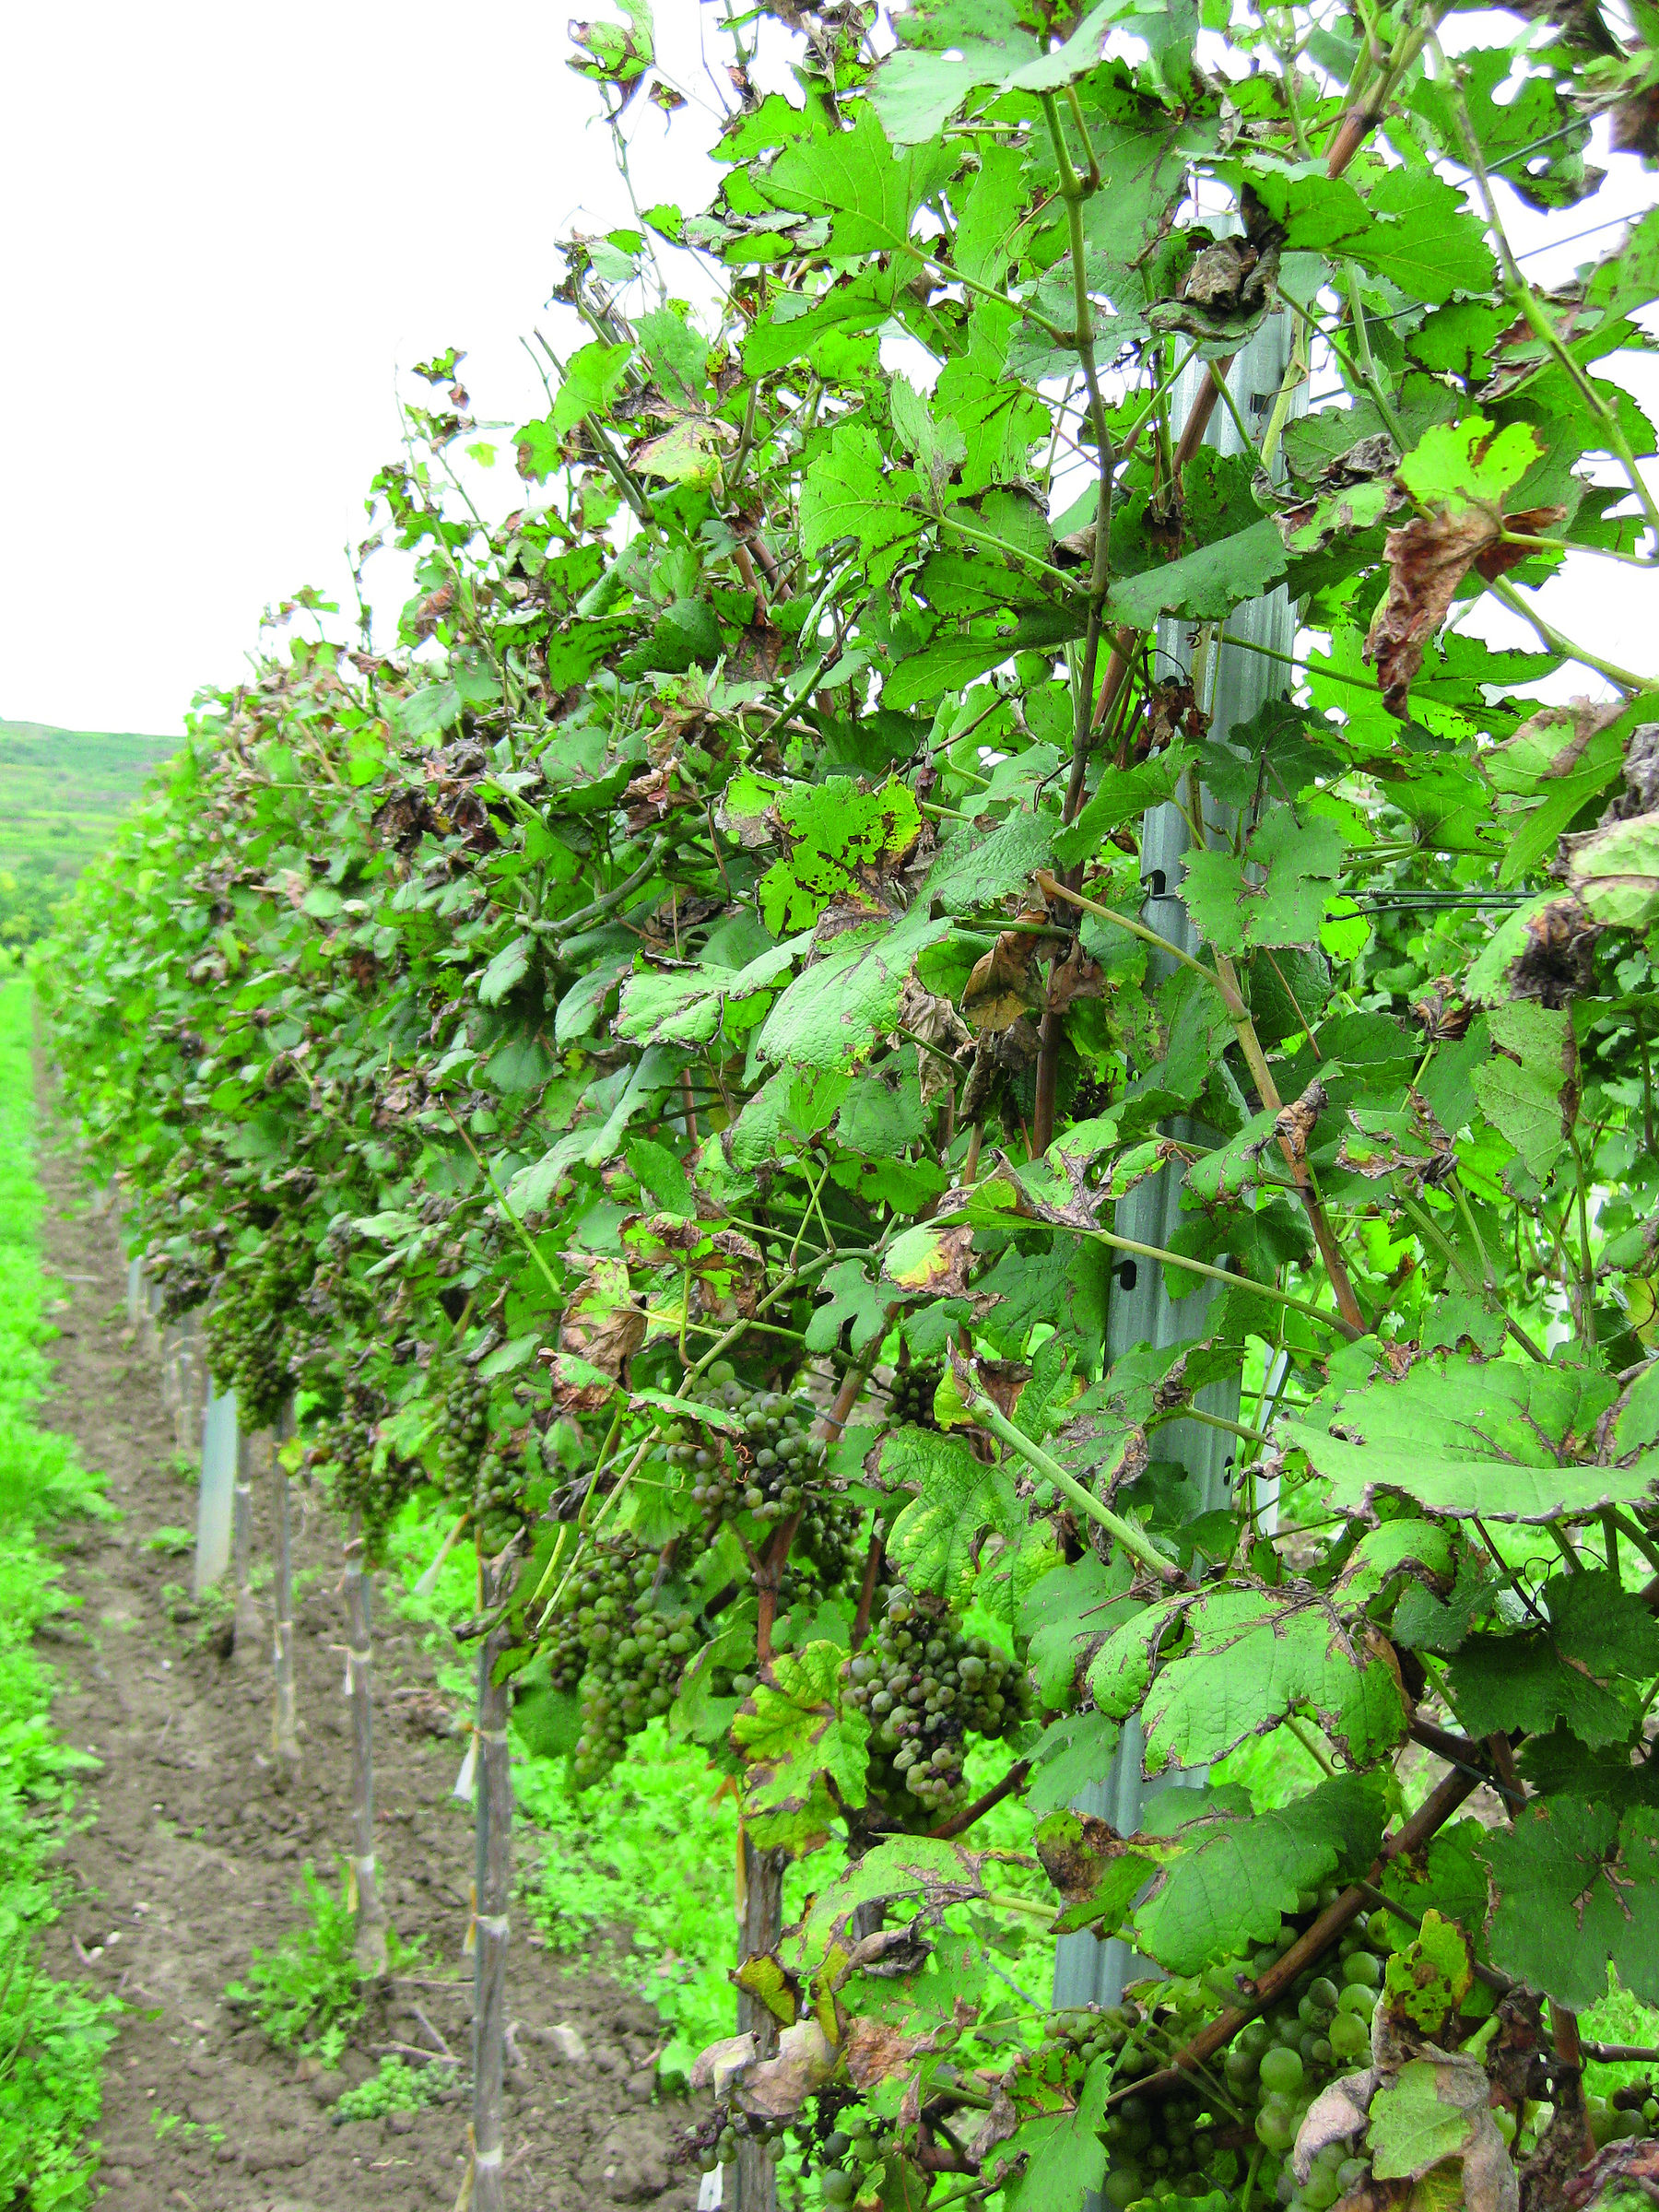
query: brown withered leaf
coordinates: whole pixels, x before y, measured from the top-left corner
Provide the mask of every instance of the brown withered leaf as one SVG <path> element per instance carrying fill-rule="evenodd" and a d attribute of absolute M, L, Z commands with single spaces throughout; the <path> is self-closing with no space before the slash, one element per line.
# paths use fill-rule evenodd
<path fill-rule="evenodd" d="M 1038 971 L 1041 940 L 1030 933 L 1008 931 L 999 935 L 991 950 L 980 958 L 970 975 L 962 997 L 962 1015 L 982 1035 L 1004 1031 L 1038 1004 L 1041 994 Z"/>
<path fill-rule="evenodd" d="M 1152 686 L 1147 699 L 1145 715 L 1136 751 L 1138 756 L 1158 752 L 1182 735 L 1196 741 L 1206 735 L 1212 717 L 1198 706 L 1193 684 L 1185 678 L 1170 678 Z"/>
<path fill-rule="evenodd" d="M 613 1377 L 619 1377 L 623 1367 L 645 1337 L 646 1315 L 632 1303 L 627 1267 L 620 1260 L 601 1256 L 593 1262 L 582 1285 L 567 1303 L 559 1330 L 559 1347 Z"/>
<path fill-rule="evenodd" d="M 1308 2110 L 1296 2138 L 1290 2160 L 1298 2182 L 1306 2183 L 1315 2156 L 1334 2143 L 1355 2145 L 1366 2130 L 1371 2102 L 1382 2077 L 1374 2066 L 1333 2080 L 1317 2097 Z"/>
<path fill-rule="evenodd" d="M 671 758 L 661 765 L 633 778 L 623 792 L 622 800 L 629 830 L 636 834 L 664 818 L 673 806 L 687 795 L 677 785 L 678 760 Z"/>
<path fill-rule="evenodd" d="M 1510 969 L 1507 979 L 1511 998 L 1535 998 L 1547 1007 L 1564 1007 L 1593 986 L 1594 977 L 1593 949 L 1601 928 L 1571 892 L 1551 901 L 1527 921 L 1527 943 Z"/>
<path fill-rule="evenodd" d="M 1603 825 L 1617 820 L 1633 819 L 1644 814 L 1659 811 L 1659 723 L 1645 723 L 1634 728 L 1626 745 L 1623 771 L 1624 791 L 1612 801 L 1602 818 Z"/>
<path fill-rule="evenodd" d="M 723 2096 L 737 2073 L 755 2062 L 758 2049 L 756 2035 L 751 2031 L 721 2040 L 704 2049 L 694 2063 L 690 2077 L 691 2087 L 701 2089 L 712 2089 L 717 2098 Z"/>
<path fill-rule="evenodd" d="M 1080 940 L 1076 940 L 1065 958 L 1052 970 L 1049 982 L 1048 1006 L 1057 1012 L 1063 1012 L 1076 1001 L 1100 997 L 1103 990 L 1102 970 L 1083 950 Z"/>
<path fill-rule="evenodd" d="M 923 1048 L 918 1054 L 919 1083 L 923 1103 L 929 1106 L 955 1090 L 955 1075 L 949 1065 L 973 1039 L 950 999 L 930 992 L 912 974 L 904 983 L 896 1015 L 896 1029 L 890 1041 L 896 1049 L 907 1034 Z"/>
<path fill-rule="evenodd" d="M 886 2078 L 906 2072 L 912 2061 L 936 2048 L 936 2036 L 909 2036 L 888 2021 L 860 2016 L 853 2020 L 845 2038 L 844 2052 L 847 2073 L 854 2087 L 864 2093 Z"/>
<path fill-rule="evenodd" d="M 1390 585 L 1372 619 L 1364 648 L 1366 660 L 1375 663 L 1387 711 L 1405 720 L 1408 713 L 1409 685 L 1422 666 L 1425 646 L 1442 623 L 1458 588 L 1472 568 L 1489 582 L 1529 557 L 1526 548 L 1501 542 L 1507 521 L 1496 508 L 1475 502 L 1454 512 L 1445 508 L 1389 531 L 1385 540 Z M 1508 526 L 1532 533 L 1563 518 L 1564 508 L 1546 507 L 1508 517 Z"/>
<path fill-rule="evenodd" d="M 1006 1418 L 1012 1419 L 1020 1393 L 1031 1377 L 1031 1368 L 1020 1362 L 980 1359 L 974 1368 L 978 1382 Z"/>
<path fill-rule="evenodd" d="M 1316 1077 L 1297 1100 L 1283 1107 L 1276 1119 L 1276 1132 L 1300 1159 L 1305 1159 L 1307 1145 L 1319 1115 L 1328 1103 L 1328 1093 Z"/>
<path fill-rule="evenodd" d="M 799 2112 L 808 2097 L 827 2080 L 837 2065 L 838 2054 L 816 2018 L 806 2018 L 782 2030 L 776 2056 L 747 2066 L 734 2085 L 736 2100 L 750 2112 L 771 2118 L 787 2118 Z"/>
<path fill-rule="evenodd" d="M 548 1368 L 554 1406 L 563 1414 L 575 1415 L 596 1412 L 610 1403 L 616 1394 L 617 1382 L 606 1371 L 573 1354 L 556 1352 L 549 1348 L 538 1355 Z"/>
<path fill-rule="evenodd" d="M 1641 2196 L 1659 2206 L 1659 2142 L 1650 2137 L 1611 2142 L 1566 2183 L 1564 2196 L 1567 2206 L 1574 2207 L 1618 2201 L 1621 2196 Z"/>
<path fill-rule="evenodd" d="M 1012 2137 L 1020 2124 L 1019 2115 L 1007 2091 L 996 2080 L 987 2083 L 991 2095 L 991 2105 L 966 2147 L 966 2155 L 972 2165 L 978 2168 L 997 2146 Z"/>

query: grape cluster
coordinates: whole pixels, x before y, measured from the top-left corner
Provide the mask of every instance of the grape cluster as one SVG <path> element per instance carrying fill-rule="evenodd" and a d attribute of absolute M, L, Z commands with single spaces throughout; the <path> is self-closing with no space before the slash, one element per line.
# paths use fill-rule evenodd
<path fill-rule="evenodd" d="M 958 1618 L 942 1600 L 916 1597 L 901 1583 L 883 1592 L 880 1623 L 869 1646 L 847 1663 L 848 1701 L 870 1717 L 870 1785 L 892 1806 L 912 1798 L 915 1812 L 934 1818 L 962 1792 L 966 1734 L 1004 1737 L 1024 1718 L 1027 1701 L 1025 1679 L 1015 1663 L 984 1638 L 967 1638 Z"/>
<path fill-rule="evenodd" d="M 237 1393 L 241 1423 L 250 1431 L 275 1426 L 291 1385 L 288 1354 L 289 1324 L 302 1288 L 278 1239 L 270 1238 L 252 1262 L 233 1262 L 221 1277 L 203 1322 L 211 1371 L 218 1391 Z"/>
<path fill-rule="evenodd" d="M 752 2114 L 736 2108 L 717 2106 L 710 2120 L 696 2133 L 691 2154 L 703 2173 L 735 2160 L 741 2142 L 776 2143 L 786 2133 L 789 2124 L 785 2120 Z"/>
<path fill-rule="evenodd" d="M 385 1531 L 422 1479 L 419 1466 L 390 1452 L 381 1453 L 377 1467 L 377 1425 L 386 1410 L 386 1400 L 371 1387 L 357 1382 L 347 1383 L 338 1410 L 319 1427 L 312 1454 L 314 1461 L 332 1467 L 335 1498 L 347 1515 L 359 1517 L 371 1558 L 379 1558 Z"/>
<path fill-rule="evenodd" d="M 814 1408 L 782 1393 L 748 1389 L 735 1379 L 723 1382 L 714 1402 L 735 1417 L 741 1428 L 735 1437 L 711 1426 L 700 1439 L 688 1438 L 680 1429 L 670 1431 L 666 1451 L 667 1462 L 692 1474 L 692 1500 L 718 1516 L 747 1510 L 764 1521 L 778 1521 L 802 1509 L 810 1485 L 822 1477 L 828 1455 L 828 1445 L 809 1434 Z"/>
<path fill-rule="evenodd" d="M 488 1441 L 489 1390 L 473 1370 L 464 1367 L 452 1371 L 443 1388 L 437 1453 L 438 1466 L 451 1493 L 470 1493 L 475 1487 L 479 1465 Z"/>
<path fill-rule="evenodd" d="M 934 1396 L 943 1377 L 943 1366 L 935 1365 L 902 1368 L 896 1372 L 889 1392 L 888 1417 L 894 1426 L 911 1424 L 936 1430 L 938 1425 L 933 1410 Z"/>
<path fill-rule="evenodd" d="M 849 2206 L 862 2191 L 865 2174 L 884 2161 L 890 2127 L 861 2109 L 845 2115 L 846 2124 L 834 2126 L 818 2144 L 817 2161 L 821 2196 L 828 2206 Z"/>
<path fill-rule="evenodd" d="M 1281 2205 L 1322 2212 L 1356 2186 L 1369 2171 L 1366 2160 L 1351 2158 L 1341 2144 L 1331 2146 L 1318 2156 L 1308 2182 L 1298 2188 L 1286 2161 L 1311 2103 L 1331 2078 L 1363 2065 L 1371 2054 L 1371 2015 L 1379 1999 L 1383 1967 L 1379 1953 L 1392 1947 L 1394 1937 L 1388 1913 L 1379 1912 L 1369 1924 L 1346 1930 L 1334 1959 L 1297 1977 L 1268 2012 L 1241 2028 L 1222 2063 L 1227 2091 L 1247 2116 L 1253 2102 L 1253 2130 L 1270 2164 L 1278 2163 L 1277 2194 Z M 1251 1973 L 1259 1977 L 1295 1941 L 1297 1931 L 1288 1924 L 1249 1961 Z M 1335 1891 L 1306 1892 L 1307 1910 L 1318 1910 Z M 1265 2168 L 1264 2183 L 1275 2177 Z"/>
<path fill-rule="evenodd" d="M 521 1497 L 525 1469 L 523 1454 L 505 1439 L 499 1436 L 489 1439 L 477 1462 L 472 1495 L 472 1508 L 486 1553 L 496 1553 L 506 1544 L 522 1517 Z"/>
<path fill-rule="evenodd" d="M 808 1403 L 783 1393 L 749 1388 L 727 1372 L 714 1383 L 713 1401 L 741 1424 L 735 1436 L 712 1425 L 689 1435 L 684 1423 L 668 1431 L 665 1452 L 669 1465 L 690 1475 L 690 1498 L 715 1521 L 745 1512 L 770 1524 L 796 1515 L 792 1554 L 808 1564 L 818 1586 L 827 1593 L 842 1585 L 853 1571 L 860 1513 L 825 1486 L 828 1443 L 811 1433 L 817 1410 Z"/>
<path fill-rule="evenodd" d="M 581 1692 L 581 1733 L 573 1753 L 572 1776 L 580 1788 L 600 1780 L 623 1754 L 628 1738 L 671 1705 L 694 1643 L 692 1613 L 681 1606 L 660 1610 L 651 1603 L 658 1563 L 656 1555 L 641 1549 L 625 1534 L 598 1540 L 549 1641 L 550 1677 L 556 1688 Z"/>

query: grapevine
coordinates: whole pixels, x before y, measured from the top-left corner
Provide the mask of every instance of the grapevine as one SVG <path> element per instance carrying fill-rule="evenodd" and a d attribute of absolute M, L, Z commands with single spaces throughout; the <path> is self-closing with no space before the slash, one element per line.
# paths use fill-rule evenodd
<path fill-rule="evenodd" d="M 1659 562 L 1648 403 L 1615 361 L 1649 347 L 1659 214 L 1599 219 L 1603 167 L 1645 208 L 1659 88 L 1653 10 L 1234 9 L 845 5 L 735 13 L 721 32 L 734 103 L 707 208 L 655 203 L 564 254 L 545 411 L 483 445 L 453 350 L 424 363 L 370 526 L 409 557 L 417 586 L 392 627 L 271 635 L 252 682 L 202 696 L 180 772 L 81 884 L 42 986 L 86 1147 L 183 1305 L 212 1277 L 211 1354 L 255 1418 L 300 1383 L 307 1438 L 375 1546 L 426 1489 L 477 1549 L 480 1804 L 509 1806 L 508 1757 L 534 1741 L 598 1787 L 652 1721 L 699 1748 L 741 1815 L 745 2034 L 710 2053 L 697 2159 L 735 2167 L 740 2212 L 772 2212 L 779 2159 L 831 2204 L 1289 2206 L 1351 2212 L 1441 2195 L 1571 2212 L 1638 2185 L 1652 2085 L 1599 2074 L 1594 2007 L 1656 2004 L 1653 1683 L 1659 1679 L 1659 685 L 1641 622 L 1605 615 Z M 577 43 L 618 139 L 680 100 L 635 7 Z M 479 2019 L 501 2019 L 510 1866 L 489 1821 Z M 502 2107 L 479 2066 L 476 2212 L 499 2212 Z M 1428 2160 L 1417 2099 L 1428 2080 L 1464 2132 Z M 1051 2013 L 1055 1936 L 1096 2000 Z M 498 505 L 459 491 L 455 453 L 497 456 Z M 1359 2076 L 1368 2102 L 1335 2135 L 1322 2091 Z M 1546 290 L 1534 253 L 1572 244 L 1578 276 Z"/>

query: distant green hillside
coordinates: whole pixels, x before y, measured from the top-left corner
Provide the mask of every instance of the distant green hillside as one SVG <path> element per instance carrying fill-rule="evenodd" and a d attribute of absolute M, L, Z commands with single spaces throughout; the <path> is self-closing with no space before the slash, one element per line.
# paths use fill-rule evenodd
<path fill-rule="evenodd" d="M 150 772 L 176 748 L 180 739 L 127 733 L 81 732 L 0 718 L 0 944 L 25 945 L 46 931 L 53 905 L 70 887 L 82 866 L 107 841 L 122 816 L 135 804 Z"/>

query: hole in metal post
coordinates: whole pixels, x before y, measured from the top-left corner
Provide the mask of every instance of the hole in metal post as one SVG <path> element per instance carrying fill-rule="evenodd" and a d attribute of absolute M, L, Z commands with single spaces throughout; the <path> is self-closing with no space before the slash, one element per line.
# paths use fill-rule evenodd
<path fill-rule="evenodd" d="M 1147 896 L 1152 899 L 1161 899 L 1167 895 L 1165 872 L 1159 868 L 1154 868 L 1144 879 Z"/>
<path fill-rule="evenodd" d="M 1135 1262 L 1132 1259 L 1124 1259 L 1115 1271 L 1117 1283 L 1125 1291 L 1133 1290 L 1136 1285 L 1137 1272 Z"/>

